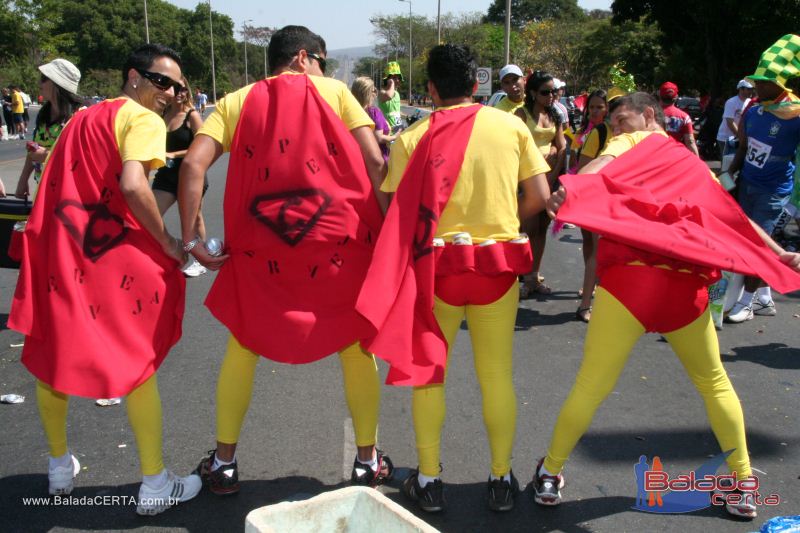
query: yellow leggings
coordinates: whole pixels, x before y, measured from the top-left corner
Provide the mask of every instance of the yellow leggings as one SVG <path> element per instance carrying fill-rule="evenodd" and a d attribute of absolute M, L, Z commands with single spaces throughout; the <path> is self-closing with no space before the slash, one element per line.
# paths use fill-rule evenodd
<path fill-rule="evenodd" d="M 451 348 L 462 321 L 466 316 L 473 347 L 475 370 L 482 394 L 484 423 L 488 434 L 492 462 L 490 471 L 497 477 L 506 475 L 511 469 L 511 459 L 516 422 L 516 398 L 512 378 L 513 363 L 512 359 L 513 337 L 519 297 L 519 287 L 516 281 L 504 296 L 489 305 L 452 306 L 436 298 L 433 312 Z M 412 408 L 420 472 L 425 476 L 438 477 L 440 472 L 440 438 L 446 409 L 444 384 L 415 387 L 412 394 Z"/>
<path fill-rule="evenodd" d="M 584 357 L 572 389 L 559 414 L 543 466 L 551 473 L 559 473 L 576 444 L 588 428 L 596 410 L 613 389 L 634 345 L 645 331 L 644 327 L 618 300 L 602 287 L 598 287 L 585 342 Z M 663 334 L 673 349 L 703 400 L 712 429 L 723 451 L 736 449 L 727 459 L 731 472 L 736 472 L 739 479 L 750 476 L 751 472 L 746 442 L 743 414 L 739 400 L 721 362 L 717 337 L 707 309 L 700 317 L 690 324 L 672 332 Z"/>
<path fill-rule="evenodd" d="M 158 475 L 164 468 L 162 454 L 162 412 L 156 377 L 154 373 L 150 378 L 126 396 L 127 414 L 137 442 L 142 472 L 143 475 Z M 66 425 L 69 396 L 54 390 L 47 384 L 37 380 L 36 394 L 40 415 L 52 457 L 60 457 L 67 453 L 67 444 Z"/>
<path fill-rule="evenodd" d="M 260 356 L 245 348 L 231 334 L 219 376 L 217 390 L 217 440 L 222 443 L 233 444 L 238 442 L 241 428 L 251 400 L 255 371 Z M 343 349 L 339 354 L 342 366 L 345 395 L 353 423 L 357 447 L 375 445 L 377 438 L 377 428 L 380 405 L 380 383 L 374 356 L 362 350 L 357 342 Z"/>

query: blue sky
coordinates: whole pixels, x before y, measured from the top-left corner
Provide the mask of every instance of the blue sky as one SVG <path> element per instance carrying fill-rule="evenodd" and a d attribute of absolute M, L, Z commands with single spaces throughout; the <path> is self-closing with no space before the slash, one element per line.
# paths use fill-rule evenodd
<path fill-rule="evenodd" d="M 281 27 L 288 24 L 299 24 L 307 26 L 324 37 L 330 50 L 360 46 L 373 45 L 372 28 L 368 18 L 377 14 L 407 14 L 409 4 L 396 0 L 372 0 L 298 1 L 274 0 L 269 2 L 248 0 L 211 0 L 213 9 L 231 17 L 239 30 L 244 21 L 252 20 L 252 25 Z M 486 12 L 492 0 L 441 0 L 442 13 Z M 437 0 L 414 0 L 412 6 L 413 12 L 435 18 L 437 10 Z M 610 9 L 611 0 L 579 0 L 577 4 L 586 9 Z M 181 7 L 193 9 L 200 0 L 167 0 Z"/>

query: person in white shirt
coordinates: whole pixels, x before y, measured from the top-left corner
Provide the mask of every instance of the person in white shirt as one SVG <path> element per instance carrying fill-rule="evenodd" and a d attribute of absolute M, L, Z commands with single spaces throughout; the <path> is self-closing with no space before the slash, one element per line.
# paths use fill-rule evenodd
<path fill-rule="evenodd" d="M 737 95 L 727 100 L 724 106 L 723 118 L 716 136 L 720 159 L 726 152 L 725 148 L 727 142 L 730 137 L 736 137 L 738 134 L 738 124 L 744 110 L 747 106 L 752 96 L 753 90 L 753 85 L 744 78 L 737 83 Z"/>

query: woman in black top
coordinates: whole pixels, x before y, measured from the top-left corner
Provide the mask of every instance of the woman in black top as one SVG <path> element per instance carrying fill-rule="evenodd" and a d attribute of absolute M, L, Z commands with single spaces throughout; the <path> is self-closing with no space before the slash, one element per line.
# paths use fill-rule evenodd
<path fill-rule="evenodd" d="M 179 172 L 182 161 L 196 133 L 202 125 L 202 118 L 192 105 L 191 96 L 191 90 L 188 82 L 184 76 L 182 80 L 183 87 L 175 96 L 174 100 L 166 109 L 163 117 L 167 127 L 166 154 L 166 164 L 157 171 L 152 187 L 159 210 L 162 215 L 177 201 Z M 196 224 L 196 234 L 205 241 L 206 236 L 204 220 L 199 212 Z M 193 264 L 183 272 L 192 277 L 204 272 L 203 266 Z M 203 193 L 208 189 L 208 181 L 206 177 Z M 200 273 L 194 275 L 195 270 Z"/>

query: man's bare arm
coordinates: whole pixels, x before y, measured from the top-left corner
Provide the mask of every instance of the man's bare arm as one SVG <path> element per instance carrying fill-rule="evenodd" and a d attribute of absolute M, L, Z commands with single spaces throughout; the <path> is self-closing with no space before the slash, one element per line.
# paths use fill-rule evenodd
<path fill-rule="evenodd" d="M 178 195 L 178 201 L 183 242 L 190 242 L 197 237 L 195 233 L 197 217 L 200 211 L 204 179 L 207 170 L 223 153 L 222 145 L 210 137 L 202 134 L 195 137 L 180 167 Z M 190 253 L 202 264 L 212 270 L 218 270 L 230 256 L 226 255 L 215 257 L 209 255 L 202 244 L 194 246 Z"/>
<path fill-rule="evenodd" d="M 518 207 L 519 217 L 524 227 L 525 221 L 538 214 L 545 208 L 545 204 L 550 194 L 550 190 L 545 173 L 540 173 L 532 176 L 520 183 L 521 194 Z"/>
<path fill-rule="evenodd" d="M 183 252 L 179 241 L 170 235 L 166 229 L 158 208 L 147 178 L 150 168 L 149 163 L 138 161 L 125 161 L 123 165 L 122 172 L 119 183 L 120 190 L 132 213 L 142 226 L 159 242 L 166 253 L 179 262 L 183 261 Z"/>
<path fill-rule="evenodd" d="M 372 184 L 374 192 L 383 213 L 385 214 L 388 208 L 389 202 L 389 196 L 379 189 L 387 173 L 387 168 L 375 136 L 371 127 L 367 126 L 363 126 L 351 130 L 351 133 L 359 145 L 368 175 Z"/>

